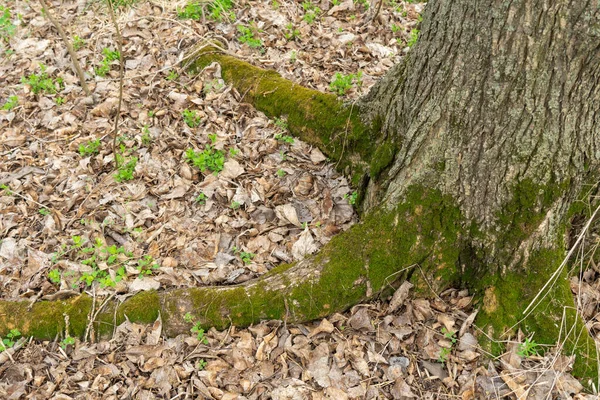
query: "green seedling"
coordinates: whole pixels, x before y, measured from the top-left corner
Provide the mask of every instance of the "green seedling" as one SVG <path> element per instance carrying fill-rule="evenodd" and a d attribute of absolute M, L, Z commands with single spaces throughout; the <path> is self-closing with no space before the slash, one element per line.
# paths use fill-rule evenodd
<path fill-rule="evenodd" d="M 160 267 L 158 263 L 155 263 L 153 259 L 150 255 L 147 255 L 138 261 L 138 265 L 137 268 L 139 272 L 138 278 L 142 278 L 145 276 L 152 275 L 152 273 Z"/>
<path fill-rule="evenodd" d="M 147 113 L 148 117 L 150 118 L 154 118 L 155 114 L 155 111 L 151 110 L 150 109 Z"/>
<path fill-rule="evenodd" d="M 197 362 L 196 366 L 198 370 L 202 370 L 206 367 L 208 363 L 203 359 L 201 359 Z"/>
<path fill-rule="evenodd" d="M 188 161 L 195 166 L 200 169 L 200 171 L 204 173 L 208 170 L 216 174 L 222 170 L 225 162 L 225 154 L 220 150 L 214 149 L 211 145 L 207 145 L 203 151 L 197 152 L 190 148 L 186 152 L 185 156 Z"/>
<path fill-rule="evenodd" d="M 218 21 L 226 22 L 235 20 L 235 14 L 232 10 L 233 6 L 233 0 L 214 0 L 208 4 L 209 18 Z"/>
<path fill-rule="evenodd" d="M 29 76 L 20 78 L 22 83 L 30 86 L 32 92 L 37 95 L 37 94 L 44 93 L 53 94 L 57 92 L 56 83 L 60 83 L 60 81 L 55 82 L 53 79 L 48 76 L 46 72 L 47 68 L 44 64 L 40 64 L 40 74 L 30 74 Z"/>
<path fill-rule="evenodd" d="M 241 204 L 240 203 L 236 201 L 232 201 L 230 205 L 230 207 L 232 210 L 236 210 L 240 208 Z"/>
<path fill-rule="evenodd" d="M 9 186 L 5 184 L 0 184 L 0 190 L 2 190 L 2 193 L 5 195 L 9 196 L 13 194 Z"/>
<path fill-rule="evenodd" d="M 276 118 L 274 121 L 275 126 L 285 131 L 289 130 L 288 129 L 288 125 L 287 120 L 286 120 L 282 118 Z"/>
<path fill-rule="evenodd" d="M 60 343 L 60 347 L 64 350 L 66 350 L 68 345 L 73 345 L 75 344 L 75 340 L 73 337 L 69 336 L 66 336 Z"/>
<path fill-rule="evenodd" d="M 116 50 L 111 50 L 105 47 L 102 51 L 104 57 L 101 62 L 99 67 L 94 68 L 95 73 L 97 76 L 104 77 L 110 72 L 111 64 L 113 62 L 120 59 L 120 53 Z"/>
<path fill-rule="evenodd" d="M 284 37 L 289 41 L 297 39 L 299 39 L 301 35 L 300 36 L 300 32 L 298 29 L 294 28 L 293 24 L 289 23 L 290 24 L 287 24 L 285 28 Z"/>
<path fill-rule="evenodd" d="M 279 141 L 283 143 L 290 144 L 290 145 L 294 143 L 294 138 L 288 135 L 277 134 L 273 137 L 278 141 Z"/>
<path fill-rule="evenodd" d="M 12 23 L 11 12 L 9 8 L 4 6 L 0 5 L 0 39 L 7 41 L 15 34 L 16 30 L 16 26 Z"/>
<path fill-rule="evenodd" d="M 263 46 L 263 43 L 261 39 L 255 37 L 256 34 L 258 34 L 258 29 L 255 28 L 254 23 L 249 27 L 242 25 L 238 25 L 237 28 L 240 34 L 238 38 L 238 42 L 247 44 L 250 48 L 259 48 Z"/>
<path fill-rule="evenodd" d="M 4 339 L 3 339 L 1 344 L 0 342 L 0 351 L 2 351 L 6 350 L 11 347 L 15 344 L 15 340 L 20 336 L 21 336 L 21 332 L 17 329 L 11 329 Z"/>
<path fill-rule="evenodd" d="M 151 145 L 152 143 L 152 138 L 150 134 L 149 127 L 146 125 L 144 125 L 142 129 L 141 141 L 143 145 L 147 147 Z"/>
<path fill-rule="evenodd" d="M 297 55 L 296 51 L 292 51 L 290 55 L 290 63 L 294 64 L 297 60 Z"/>
<path fill-rule="evenodd" d="M 189 3 L 182 9 L 178 11 L 178 17 L 181 19 L 185 19 L 200 20 L 203 14 L 202 5 L 198 2 L 194 1 Z"/>
<path fill-rule="evenodd" d="M 234 157 L 238 154 L 239 154 L 240 151 L 238 149 L 234 148 L 230 148 L 229 153 L 230 157 Z"/>
<path fill-rule="evenodd" d="M 195 200 L 197 204 L 202 205 L 206 204 L 207 197 L 204 193 L 200 193 L 196 198 Z"/>
<path fill-rule="evenodd" d="M 202 90 L 205 95 L 213 91 L 217 92 L 221 90 L 224 86 L 223 82 L 222 84 L 218 79 L 214 79 L 212 80 L 204 83 L 203 89 Z"/>
<path fill-rule="evenodd" d="M 48 209 L 44 208 L 42 208 L 38 210 L 39 214 L 41 214 L 43 216 L 47 216 L 51 214 L 51 213 Z"/>
<path fill-rule="evenodd" d="M 453 345 L 457 343 L 458 338 L 456 336 L 456 332 L 452 331 L 448 331 L 444 326 L 442 329 L 442 333 L 446 339 L 450 340 L 451 341 Z"/>
<path fill-rule="evenodd" d="M 256 254 L 250 252 L 246 252 L 242 251 L 235 246 L 232 249 L 236 255 L 239 255 L 242 260 L 245 264 L 250 264 L 252 260 L 256 255 Z"/>
<path fill-rule="evenodd" d="M 56 269 L 53 269 L 48 272 L 48 278 L 51 282 L 55 284 L 59 284 L 61 281 L 61 275 L 60 270 Z"/>
<path fill-rule="evenodd" d="M 196 110 L 192 110 L 186 109 L 182 112 L 182 116 L 185 123 L 191 128 L 195 128 L 199 126 L 201 122 L 201 118 L 198 114 Z"/>
<path fill-rule="evenodd" d="M 354 0 L 354 3 L 358 3 L 358 4 L 362 5 L 365 10 L 368 10 L 370 6 L 370 4 L 368 0 Z"/>
<path fill-rule="evenodd" d="M 357 74 L 353 74 L 345 75 L 339 72 L 335 74 L 333 79 L 330 85 L 330 90 L 336 93 L 340 96 L 344 95 L 350 89 L 355 85 L 360 86 L 362 85 L 362 73 L 360 70 Z"/>
<path fill-rule="evenodd" d="M 536 343 L 533 339 L 527 338 L 526 338 L 524 342 L 519 345 L 517 353 L 520 356 L 524 358 L 528 358 L 535 355 L 539 355 L 539 344 Z"/>
<path fill-rule="evenodd" d="M 61 96 L 59 96 L 55 98 L 55 103 L 59 106 L 65 103 L 66 102 L 66 98 Z"/>
<path fill-rule="evenodd" d="M 272 0 L 271 5 L 271 6 L 274 10 L 278 10 L 280 6 L 280 3 L 276 0 Z"/>
<path fill-rule="evenodd" d="M 311 2 L 307 0 L 302 3 L 302 6 L 305 12 L 303 19 L 307 24 L 312 24 L 318 17 L 321 13 L 322 12 L 320 8 L 316 6 Z"/>
<path fill-rule="evenodd" d="M 217 139 L 217 135 L 214 133 L 212 134 L 208 134 L 208 137 L 211 142 L 212 145 L 216 144 Z"/>
<path fill-rule="evenodd" d="M 81 49 L 85 45 L 85 41 L 80 37 L 76 35 L 74 35 L 73 38 L 73 47 L 76 51 Z"/>
<path fill-rule="evenodd" d="M 15 95 L 11 95 L 7 100 L 3 106 L 2 105 L 2 110 L 4 110 L 9 111 L 18 106 L 18 97 Z"/>
<path fill-rule="evenodd" d="M 174 70 L 170 70 L 169 74 L 168 74 L 166 79 L 170 81 L 175 81 L 179 78 L 179 74 L 175 71 Z"/>
<path fill-rule="evenodd" d="M 120 183 L 126 181 L 132 180 L 134 177 L 134 172 L 138 161 L 137 157 L 133 157 L 129 159 L 127 159 L 120 154 L 117 153 L 116 155 L 118 162 L 119 167 L 116 172 L 113 176 L 116 182 Z"/>
<path fill-rule="evenodd" d="M 283 178 L 286 174 L 286 172 L 282 169 L 278 169 L 276 173 L 278 177 Z"/>
<path fill-rule="evenodd" d="M 209 344 L 208 340 L 205 336 L 205 332 L 203 328 L 201 327 L 201 323 L 199 322 L 195 322 L 194 324 L 194 317 L 191 313 L 187 312 L 184 316 L 184 321 L 187 323 L 193 323 L 193 327 L 190 330 L 191 333 L 196 334 L 197 339 L 201 342 L 205 344 Z"/>
<path fill-rule="evenodd" d="M 407 45 L 408 47 L 412 47 L 417 42 L 419 35 L 420 31 L 417 29 L 412 29 L 410 33 L 409 40 L 408 38 Z"/>
<path fill-rule="evenodd" d="M 87 142 L 79 144 L 79 154 L 81 157 L 85 157 L 95 155 L 99 153 L 100 153 L 100 139 L 95 139 L 97 140 L 91 140 Z"/>
<path fill-rule="evenodd" d="M 448 358 L 452 350 L 451 348 L 443 347 L 441 347 L 440 352 L 440 354 L 438 358 L 438 362 L 445 364 L 448 360 Z"/>
<path fill-rule="evenodd" d="M 357 200 L 358 195 L 359 194 L 355 191 L 350 194 L 351 195 L 345 194 L 344 194 L 343 198 L 347 200 L 350 205 L 355 205 Z"/>

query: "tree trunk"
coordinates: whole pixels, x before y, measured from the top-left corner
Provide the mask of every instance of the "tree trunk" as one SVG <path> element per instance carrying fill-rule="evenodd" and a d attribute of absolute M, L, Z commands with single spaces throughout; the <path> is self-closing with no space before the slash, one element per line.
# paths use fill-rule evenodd
<path fill-rule="evenodd" d="M 193 70 L 217 60 L 221 64 L 224 78 L 267 116 L 287 116 L 291 132 L 322 149 L 344 169 L 360 189 L 361 222 L 331 241 L 320 254 L 294 265 L 280 267 L 257 280 L 237 286 L 194 289 L 138 295 L 117 308 L 111 304 L 97 316 L 100 332 L 127 316 L 132 320 L 151 321 L 160 311 L 169 335 L 190 329 L 183 321 L 184 313 L 191 312 L 206 326 L 252 323 L 266 317 L 300 321 L 320 317 L 376 296 L 399 280 L 411 279 L 424 294 L 453 285 L 471 289 L 482 307 L 476 322 L 489 337 L 506 339 L 518 327 L 533 334 L 537 343 L 554 344 L 560 339 L 566 352 L 576 354 L 575 376 L 588 377 L 596 376 L 596 348 L 576 314 L 565 267 L 560 269 L 567 245 L 565 238 L 574 215 L 584 209 L 581 201 L 597 181 L 600 158 L 598 120 L 600 101 L 600 10 L 595 2 L 513 0 L 509 2 L 486 0 L 431 0 L 427 6 L 418 43 L 401 64 L 397 65 L 355 106 L 343 106 L 332 96 L 296 86 L 273 72 L 267 72 L 223 54 L 212 46 L 199 46 L 189 57 Z M 79 298 L 80 307 L 71 302 L 35 304 L 30 312 L 23 303 L 0 302 L 0 331 L 16 326 L 45 338 L 63 329 L 54 317 L 42 333 L 39 326 L 24 326 L 23 318 L 42 315 L 46 307 L 53 316 L 78 310 L 83 325 L 73 332 L 82 332 L 91 305 L 89 299 Z"/>

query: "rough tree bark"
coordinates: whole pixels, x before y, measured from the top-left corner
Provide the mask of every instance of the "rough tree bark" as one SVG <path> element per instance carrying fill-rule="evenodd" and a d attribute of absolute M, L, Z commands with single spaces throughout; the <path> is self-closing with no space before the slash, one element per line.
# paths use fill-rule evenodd
<path fill-rule="evenodd" d="M 190 311 L 207 326 L 246 325 L 267 317 L 299 321 L 321 317 L 381 294 L 400 280 L 409 279 L 425 294 L 453 285 L 471 288 L 481 308 L 476 323 L 491 338 L 505 338 L 519 327 L 534 335 L 538 343 L 556 343 L 560 338 L 566 351 L 577 355 L 574 373 L 581 377 L 596 376 L 596 348 L 576 314 L 565 268 L 556 272 L 564 257 L 572 218 L 583 210 L 582 200 L 597 183 L 600 157 L 598 119 L 600 104 L 600 9 L 594 1 L 535 0 L 431 0 L 426 8 L 419 41 L 402 63 L 396 66 L 358 104 L 342 105 L 334 97 L 296 86 L 277 75 L 227 56 L 214 47 L 201 45 L 190 56 L 191 67 L 196 70 L 215 61 L 221 64 L 224 76 L 247 100 L 270 116 L 287 116 L 291 132 L 322 149 L 340 165 L 360 189 L 361 222 L 335 239 L 319 254 L 296 264 L 280 266 L 260 279 L 239 286 L 186 289 L 137 295 L 120 306 L 110 303 L 98 315 L 96 325 L 99 332 L 108 331 L 125 317 L 151 323 L 160 310 L 168 335 L 187 331 L 182 315 Z M 70 301 L 37 303 L 29 310 L 26 303 L 0 302 L 0 331 L 16 326 L 38 337 L 53 337 L 62 327 L 55 321 L 64 313 L 71 314 L 71 332 L 83 333 L 91 306 L 90 298 L 80 297 Z M 525 316 L 523 312 L 550 278 L 553 282 Z"/>

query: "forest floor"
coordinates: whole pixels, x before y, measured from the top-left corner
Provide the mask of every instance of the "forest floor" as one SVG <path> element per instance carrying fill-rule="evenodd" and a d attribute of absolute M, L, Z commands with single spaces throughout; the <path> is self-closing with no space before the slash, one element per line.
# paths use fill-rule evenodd
<path fill-rule="evenodd" d="M 89 97 L 82 91 L 64 42 L 37 3 L 9 0 L 0 5 L 0 297 L 4 299 L 53 300 L 87 292 L 100 304 L 110 296 L 122 301 L 141 290 L 240 283 L 263 274 L 279 264 L 300 259 L 319 250 L 332 236 L 358 221 L 353 205 L 357 195 L 322 152 L 290 136 L 284 119 L 270 120 L 244 101 L 244 97 L 222 81 L 219 64 L 213 64 L 197 75 L 188 75 L 181 64 L 185 51 L 201 40 L 219 39 L 230 54 L 281 74 L 296 83 L 325 92 L 334 92 L 351 104 L 407 53 L 416 40 L 423 3 L 385 1 L 380 8 L 367 0 L 299 2 L 211 0 L 200 3 L 145 1 L 121 5 L 116 16 L 122 34 L 125 75 L 118 137 L 112 135 L 119 99 L 119 57 L 116 34 L 106 4 L 98 1 L 52 1 L 50 11 L 70 36 L 95 98 Z M 472 323 L 477 311 L 467 290 L 449 290 L 426 299 L 413 298 L 407 282 L 394 295 L 312 323 L 293 325 L 271 320 L 246 329 L 232 327 L 225 331 L 191 329 L 190 334 L 164 339 L 160 319 L 150 327 L 127 322 L 118 327 L 110 340 L 96 340 L 92 332 L 82 342 L 67 333 L 51 342 L 24 340 L 16 330 L 2 338 L 6 350 L 0 353 L 0 399 L 185 399 L 189 398 L 226 399 L 408 399 L 592 398 L 568 372 L 572 360 L 528 337 L 506 342 L 506 354 L 492 359 L 477 347 L 476 335 L 483 332 Z M 600 298 L 599 269 L 594 264 L 582 269 L 571 285 L 591 331 L 596 335 L 600 329 L 596 314 Z M 119 152 L 119 169 L 114 168 L 113 139 Z M 586 248 L 594 250 L 599 238 L 590 236 Z"/>

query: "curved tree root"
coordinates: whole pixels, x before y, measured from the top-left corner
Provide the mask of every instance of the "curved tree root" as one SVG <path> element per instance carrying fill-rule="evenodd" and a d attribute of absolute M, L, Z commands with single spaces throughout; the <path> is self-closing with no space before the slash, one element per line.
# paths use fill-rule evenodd
<path fill-rule="evenodd" d="M 223 53 L 219 48 L 209 44 L 200 43 L 186 56 L 186 64 L 189 70 L 196 73 L 213 62 L 220 63 L 223 78 L 243 96 L 243 101 L 250 103 L 257 109 L 272 118 L 285 117 L 291 133 L 302 140 L 320 149 L 324 152 L 350 175 L 356 185 L 365 172 L 377 147 L 381 131 L 376 127 L 372 127 L 364 124 L 359 116 L 359 107 L 355 105 L 345 105 L 334 95 L 306 88 L 281 77 L 277 72 L 260 68 Z"/>

